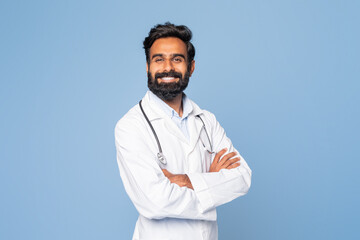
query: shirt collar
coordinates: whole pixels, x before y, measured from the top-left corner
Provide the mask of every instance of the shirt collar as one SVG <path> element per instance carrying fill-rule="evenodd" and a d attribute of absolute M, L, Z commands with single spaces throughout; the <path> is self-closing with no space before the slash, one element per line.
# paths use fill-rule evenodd
<path fill-rule="evenodd" d="M 164 113 L 172 119 L 175 116 L 179 118 L 180 118 L 177 112 L 156 95 L 150 91 L 149 92 L 148 90 L 150 103 L 152 102 L 156 104 L 159 108 L 163 110 Z M 183 95 L 182 101 L 183 107 L 183 114 L 181 118 L 182 119 L 183 119 L 187 118 L 189 114 L 193 111 L 193 107 L 188 97 L 184 94 Z"/>

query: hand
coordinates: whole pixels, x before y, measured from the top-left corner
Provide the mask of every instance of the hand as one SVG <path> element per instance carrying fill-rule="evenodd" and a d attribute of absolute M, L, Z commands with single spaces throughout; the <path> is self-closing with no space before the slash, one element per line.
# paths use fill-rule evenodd
<path fill-rule="evenodd" d="M 165 176 L 169 179 L 171 183 L 174 183 L 181 187 L 187 187 L 191 189 L 193 189 L 193 187 L 189 178 L 186 174 L 173 174 L 166 170 L 167 169 L 162 169 L 163 172 Z"/>
<path fill-rule="evenodd" d="M 232 158 L 238 154 L 236 152 L 232 152 L 227 154 L 224 156 L 222 155 L 228 150 L 225 148 L 216 154 L 210 168 L 209 172 L 218 172 L 222 169 L 231 169 L 240 166 L 240 157 Z M 221 156 L 223 156 L 220 161 L 219 160 Z"/>

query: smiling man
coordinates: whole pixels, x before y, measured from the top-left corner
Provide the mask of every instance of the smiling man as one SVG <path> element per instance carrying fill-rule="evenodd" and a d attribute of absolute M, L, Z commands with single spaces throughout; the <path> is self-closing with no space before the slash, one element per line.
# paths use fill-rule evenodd
<path fill-rule="evenodd" d="M 192 33 L 185 25 L 178 26 L 168 23 L 153 27 L 144 41 L 149 90 L 140 102 L 135 106 L 118 121 L 115 130 L 115 140 L 117 152 L 117 160 L 122 180 L 126 191 L 139 213 L 139 217 L 135 227 L 133 239 L 209 239 L 213 240 L 218 238 L 216 207 L 231 201 L 236 198 L 247 193 L 251 183 L 251 171 L 247 164 L 234 147 L 213 114 L 200 108 L 183 93 L 195 68 L 195 49 L 191 41 Z"/>

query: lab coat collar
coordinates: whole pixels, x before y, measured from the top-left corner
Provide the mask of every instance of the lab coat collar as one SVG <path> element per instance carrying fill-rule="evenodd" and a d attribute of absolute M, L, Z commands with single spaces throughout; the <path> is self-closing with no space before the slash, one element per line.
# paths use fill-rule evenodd
<path fill-rule="evenodd" d="M 155 105 L 156 105 L 163 111 L 172 119 L 176 116 L 178 118 L 183 119 L 187 118 L 189 114 L 193 111 L 193 106 L 189 100 L 189 99 L 184 92 L 183 95 L 182 101 L 183 109 L 183 113 L 181 117 L 180 117 L 176 111 L 161 99 L 153 93 L 150 91 L 148 91 L 149 97 L 151 104 L 155 103 Z"/>
<path fill-rule="evenodd" d="M 203 114 L 203 110 L 201 109 L 200 108 L 197 104 L 190 100 L 193 107 L 193 111 L 189 115 L 195 116 Z"/>
<path fill-rule="evenodd" d="M 172 134 L 176 136 L 182 141 L 189 145 L 190 149 L 189 148 L 190 152 L 193 150 L 200 135 L 203 126 L 201 120 L 196 119 L 196 116 L 199 115 L 201 116 L 203 114 L 203 110 L 196 104 L 188 98 L 188 101 L 192 104 L 193 110 L 189 113 L 188 120 L 188 127 L 190 138 L 190 142 L 186 139 L 184 135 L 181 131 L 163 110 L 156 104 L 150 101 L 149 90 L 142 100 L 143 107 L 148 117 L 151 122 L 156 120 L 161 119 L 165 120 L 165 125 L 168 131 Z"/>
<path fill-rule="evenodd" d="M 150 101 L 150 93 L 148 90 L 142 100 L 142 103 L 147 116 L 150 121 L 152 121 L 158 119 L 164 118 L 167 116 L 166 113 L 163 112 L 160 107 Z M 151 110 L 146 110 L 149 109 Z"/>
<path fill-rule="evenodd" d="M 145 111 L 150 121 L 161 118 L 165 118 L 168 117 L 166 113 L 158 106 L 157 105 L 150 102 L 150 91 L 148 90 L 142 100 L 142 104 L 145 106 Z M 193 109 L 189 114 L 188 118 L 194 117 L 197 115 L 203 114 L 203 110 L 195 103 L 190 99 L 187 96 L 187 99 L 190 103 L 192 105 Z M 152 110 L 150 111 L 146 111 L 146 108 L 150 108 Z"/>

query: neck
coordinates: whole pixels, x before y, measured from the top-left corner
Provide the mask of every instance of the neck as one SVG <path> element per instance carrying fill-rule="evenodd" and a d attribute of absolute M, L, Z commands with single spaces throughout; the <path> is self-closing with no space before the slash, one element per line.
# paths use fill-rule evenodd
<path fill-rule="evenodd" d="M 179 94 L 173 99 L 171 100 L 164 100 L 164 102 L 176 111 L 181 118 L 183 113 L 182 99 L 183 93 Z"/>

